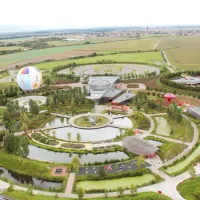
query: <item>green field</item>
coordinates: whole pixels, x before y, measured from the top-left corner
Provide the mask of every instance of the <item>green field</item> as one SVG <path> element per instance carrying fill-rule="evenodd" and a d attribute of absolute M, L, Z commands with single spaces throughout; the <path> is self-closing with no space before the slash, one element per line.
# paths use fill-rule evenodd
<path fill-rule="evenodd" d="M 199 156 L 200 152 L 200 145 L 193 153 L 184 160 L 172 166 L 167 168 L 166 171 L 167 173 L 172 174 L 179 172 L 181 170 L 182 170 L 188 166 L 193 160 Z"/>
<path fill-rule="evenodd" d="M 80 45 L 76 46 L 69 46 L 55 47 L 43 49 L 30 50 L 30 51 L 15 53 L 11 54 L 3 55 L 0 56 L 0 66 L 2 66 L 17 62 L 21 61 L 35 58 L 43 56 L 51 55 L 52 54 L 68 52 L 79 48 L 80 49 L 85 47 L 85 45 L 79 46 Z"/>
<path fill-rule="evenodd" d="M 113 51 L 117 52 L 130 51 L 145 51 L 152 50 L 154 46 L 160 39 L 159 37 L 153 38 L 154 37 L 150 38 L 136 39 L 125 41 L 118 41 L 106 43 L 97 44 L 93 45 L 90 45 L 84 48 L 85 50 L 100 51 Z"/>
<path fill-rule="evenodd" d="M 4 195 L 15 198 L 18 200 L 56 200 L 75 200 L 71 198 L 64 198 L 58 197 L 60 198 L 55 198 L 54 196 L 50 197 L 52 196 L 33 195 L 29 195 L 27 192 L 19 191 L 14 191 L 10 192 L 7 191 L 3 192 Z M 127 200 L 145 200 L 149 199 L 156 200 L 170 200 L 170 198 L 163 195 L 157 194 L 159 193 L 149 192 L 145 192 L 143 193 L 138 194 L 135 196 L 124 196 L 123 198 L 121 197 L 107 197 L 106 199 L 108 200 L 122 200 L 120 199 Z M 106 200 L 104 199 L 106 198 L 95 198 L 87 199 L 83 198 L 86 200 Z"/>
<path fill-rule="evenodd" d="M 76 187 L 81 187 L 85 189 L 86 190 L 99 189 L 103 189 L 114 190 L 121 186 L 122 188 L 130 187 L 132 183 L 133 184 L 137 186 L 139 186 L 150 183 L 152 181 L 156 180 L 154 176 L 151 174 L 145 174 L 145 175 L 134 177 L 123 178 L 110 180 L 94 181 L 82 181 L 77 183 Z"/>
<path fill-rule="evenodd" d="M 194 193 L 195 193 L 196 188 L 199 188 L 200 190 L 200 177 L 193 179 L 189 179 L 185 181 L 183 182 L 185 183 L 180 183 L 177 187 L 177 189 L 181 195 L 182 196 L 186 199 L 189 200 L 198 200 L 200 199 L 196 197 Z"/>
<path fill-rule="evenodd" d="M 200 37 L 198 36 L 173 36 L 171 37 L 166 37 L 162 38 L 160 44 L 159 42 L 158 49 L 160 50 L 164 50 L 164 48 L 167 55 L 167 56 L 171 63 L 177 67 L 179 67 L 185 69 L 195 70 L 199 70 L 200 66 L 200 58 L 199 54 L 200 50 Z"/>
<path fill-rule="evenodd" d="M 61 65 L 65 65 L 70 63 L 75 62 L 78 64 L 81 64 L 94 63 L 100 60 L 113 60 L 117 62 L 127 62 L 138 63 L 155 64 L 158 62 L 163 62 L 163 59 L 160 52 L 147 52 L 143 53 L 126 53 L 122 54 L 106 55 L 102 56 L 90 57 L 79 59 L 75 59 L 65 60 L 59 61 L 45 62 L 38 64 L 34 65 L 36 66 L 40 69 L 51 69 L 57 66 Z"/>

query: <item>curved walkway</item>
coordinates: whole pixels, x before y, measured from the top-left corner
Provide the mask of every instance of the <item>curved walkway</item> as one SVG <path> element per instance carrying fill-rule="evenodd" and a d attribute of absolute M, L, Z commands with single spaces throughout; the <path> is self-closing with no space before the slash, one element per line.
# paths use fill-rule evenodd
<path fill-rule="evenodd" d="M 168 196 L 174 200 L 184 200 L 184 198 L 180 195 L 176 189 L 177 185 L 181 182 L 189 178 L 190 178 L 190 176 L 188 172 L 186 172 L 182 174 L 173 178 L 170 178 L 162 182 L 155 184 L 139 188 L 138 189 L 138 193 L 145 192 L 153 191 L 154 192 L 162 191 L 162 193 Z M 54 196 L 57 194 L 60 197 L 73 198 L 77 198 L 79 197 L 75 194 L 60 193 L 50 192 L 37 190 L 33 190 L 33 194 L 39 195 Z M 92 194 L 87 194 L 83 197 L 86 198 L 91 198 L 91 199 L 95 197 L 105 197 L 105 194 L 103 193 L 96 193 Z M 20 186 L 14 186 L 14 189 L 19 190 L 25 191 L 28 189 L 27 188 Z M 3 185 L 5 189 L 9 187 L 9 184 L 3 181 L 0 181 L 0 185 L 2 186 Z M 112 192 L 108 193 L 108 196 L 118 196 L 118 193 L 116 192 Z M 130 190 L 127 190 L 123 193 L 126 194 L 130 194 Z"/>

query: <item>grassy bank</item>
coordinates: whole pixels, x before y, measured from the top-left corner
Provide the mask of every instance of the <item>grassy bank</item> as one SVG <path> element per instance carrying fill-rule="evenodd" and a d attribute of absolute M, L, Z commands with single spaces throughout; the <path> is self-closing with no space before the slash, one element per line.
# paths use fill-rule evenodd
<path fill-rule="evenodd" d="M 189 179 L 185 181 L 184 182 L 179 184 L 177 187 L 177 189 L 181 195 L 182 196 L 186 199 L 189 200 L 199 200 L 199 197 L 198 199 L 196 195 L 195 197 L 195 193 L 196 189 L 199 189 L 200 191 L 200 177 L 196 177 L 198 178 L 190 179 Z"/>
<path fill-rule="evenodd" d="M 31 160 L 27 159 L 7 153 L 4 149 L 0 149 L 0 166 L 4 167 L 5 168 L 18 173 L 35 177 L 40 178 L 47 180 L 53 180 L 51 181 L 58 180 L 63 180 L 63 177 L 52 177 L 50 174 L 51 168 L 57 165 L 55 164 L 53 164 L 36 161 Z"/>
<path fill-rule="evenodd" d="M 39 195 L 30 195 L 25 192 L 19 191 L 7 192 L 7 191 L 2 194 L 9 196 L 10 197 L 16 198 L 18 200 L 53 200 L 57 199 L 58 200 L 75 200 L 71 198 L 55 198 L 55 196 L 52 197 Z M 124 195 L 123 200 L 151 200 L 149 199 L 158 200 L 170 200 L 170 198 L 164 195 L 162 195 L 152 192 L 146 192 L 144 193 L 140 193 L 133 197 L 134 196 L 125 196 Z M 120 200 L 123 198 L 119 197 L 108 197 L 107 200 Z M 93 198 L 89 200 L 103 200 L 106 198 Z"/>

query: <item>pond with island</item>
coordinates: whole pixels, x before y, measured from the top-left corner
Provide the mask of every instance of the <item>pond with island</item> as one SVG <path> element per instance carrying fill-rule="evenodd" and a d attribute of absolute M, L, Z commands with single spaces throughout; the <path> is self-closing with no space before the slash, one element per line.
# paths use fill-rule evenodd
<path fill-rule="evenodd" d="M 68 138 L 67 133 L 71 133 L 71 141 L 76 141 L 77 134 L 79 133 L 81 137 L 81 142 L 86 142 L 99 141 L 111 139 L 115 138 L 115 137 L 120 135 L 120 128 L 106 127 L 95 129 L 84 129 L 73 127 L 62 127 L 64 128 L 60 128 L 53 130 L 51 130 L 47 133 L 52 137 L 54 130 L 56 138 L 64 140 L 68 140 Z M 63 126 L 67 124 L 68 124 L 68 119 L 60 117 L 56 117 L 45 125 L 46 128 L 56 127 Z M 119 125 L 131 128 L 132 127 L 132 123 L 130 119 L 126 117 L 124 118 L 122 118 L 114 119 L 113 122 L 114 125 Z"/>

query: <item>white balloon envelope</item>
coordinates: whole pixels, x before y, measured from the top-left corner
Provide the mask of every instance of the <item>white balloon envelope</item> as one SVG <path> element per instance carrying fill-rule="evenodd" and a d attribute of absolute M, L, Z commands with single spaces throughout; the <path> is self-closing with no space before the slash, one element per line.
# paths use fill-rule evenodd
<path fill-rule="evenodd" d="M 22 90 L 27 91 L 38 89 L 42 84 L 42 75 L 40 71 L 35 67 L 29 66 L 28 66 L 19 70 L 19 71 L 17 75 L 17 82 L 19 86 Z"/>

